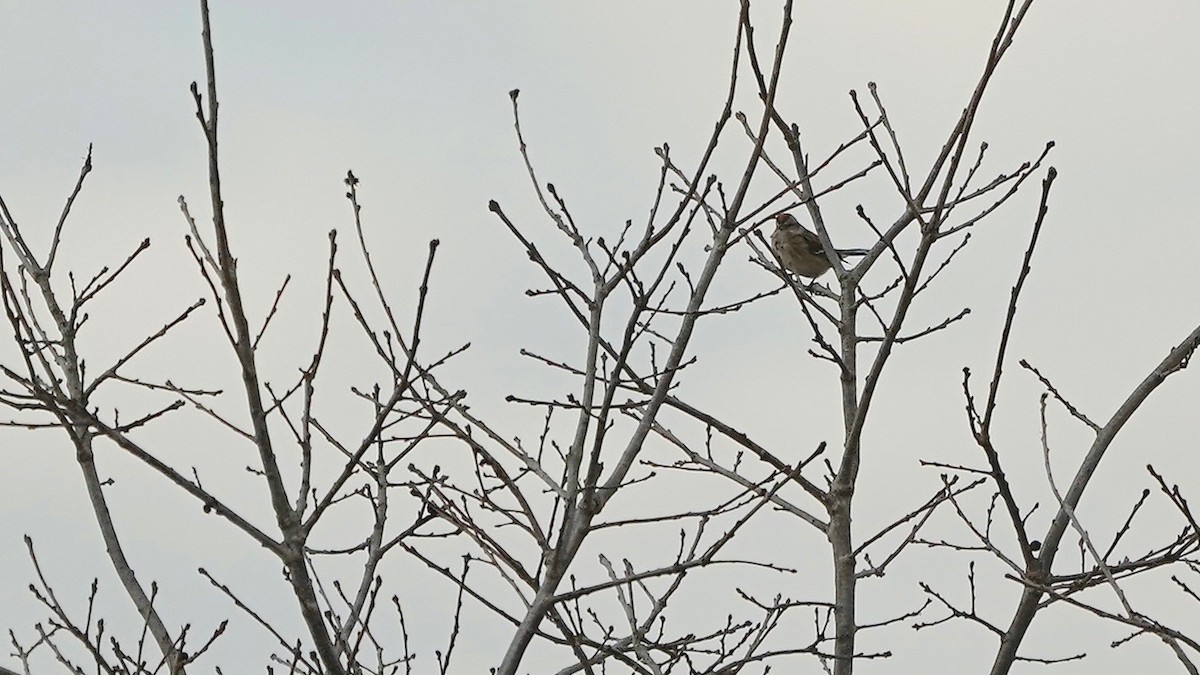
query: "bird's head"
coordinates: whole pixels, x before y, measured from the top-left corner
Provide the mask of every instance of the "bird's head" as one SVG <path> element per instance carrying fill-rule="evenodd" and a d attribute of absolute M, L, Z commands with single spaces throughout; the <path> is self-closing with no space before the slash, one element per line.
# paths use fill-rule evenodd
<path fill-rule="evenodd" d="M 799 227 L 800 225 L 799 221 L 789 213 L 780 213 L 774 216 L 777 227 L 782 228 L 790 228 Z"/>

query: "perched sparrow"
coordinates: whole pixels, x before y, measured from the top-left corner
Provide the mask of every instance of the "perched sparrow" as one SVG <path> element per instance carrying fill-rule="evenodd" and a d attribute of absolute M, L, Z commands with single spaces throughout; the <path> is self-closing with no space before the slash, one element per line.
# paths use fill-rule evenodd
<path fill-rule="evenodd" d="M 802 277 L 814 279 L 820 276 L 830 269 L 831 265 L 818 235 L 808 230 L 793 215 L 781 213 L 775 216 L 776 227 L 771 237 L 771 246 L 782 261 L 784 268 Z M 839 257 L 851 255 L 865 255 L 866 251 L 859 249 L 837 250 Z"/>

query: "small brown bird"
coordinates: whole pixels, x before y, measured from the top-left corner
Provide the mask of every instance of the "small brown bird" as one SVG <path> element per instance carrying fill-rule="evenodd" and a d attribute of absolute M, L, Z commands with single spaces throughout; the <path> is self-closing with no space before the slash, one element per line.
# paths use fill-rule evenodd
<path fill-rule="evenodd" d="M 808 230 L 792 215 L 785 213 L 775 215 L 776 227 L 771 237 L 771 246 L 782 261 L 784 268 L 802 277 L 814 279 L 822 275 L 832 267 L 818 235 Z M 853 255 L 865 255 L 867 251 L 860 249 L 838 249 L 838 255 L 842 258 Z"/>

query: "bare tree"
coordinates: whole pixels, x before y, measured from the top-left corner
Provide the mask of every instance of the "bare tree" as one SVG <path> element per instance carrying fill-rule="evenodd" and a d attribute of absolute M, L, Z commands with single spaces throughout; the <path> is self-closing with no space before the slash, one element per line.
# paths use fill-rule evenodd
<path fill-rule="evenodd" d="M 360 286 L 345 278 L 337 231 L 330 233 L 319 322 L 313 328 L 311 358 L 282 386 L 264 378 L 260 343 L 285 296 L 286 280 L 261 319 L 248 312 L 222 196 L 216 70 L 207 2 L 201 1 L 206 82 L 190 88 L 208 152 L 209 215 L 201 219 L 181 196 L 187 247 L 209 295 L 169 313 L 162 326 L 97 371 L 86 366 L 88 307 L 149 250 L 146 239 L 115 269 L 105 268 L 81 285 L 55 265 L 73 203 L 92 167 L 90 152 L 45 251 L 36 250 L 0 199 L 0 290 L 20 360 L 0 365 L 7 382 L 0 396 L 16 426 L 67 433 L 113 568 L 144 623 L 141 639 L 111 635 L 95 613 L 95 583 L 82 620 L 57 596 L 27 541 L 39 582 L 31 590 L 50 614 L 29 639 L 9 634 L 27 673 L 36 654 L 47 653 L 74 671 L 184 673 L 226 632 L 223 622 L 198 644 L 155 604 L 157 588 L 136 576 L 123 548 L 97 463 L 98 444 L 127 453 L 278 560 L 304 633 L 292 636 L 275 612 L 201 568 L 215 590 L 278 643 L 273 666 L 295 673 L 410 673 L 417 667 L 451 673 L 466 608 L 477 607 L 511 629 L 495 654 L 496 673 L 530 672 L 534 651 L 561 673 L 737 673 L 816 660 L 827 672 L 848 675 L 862 659 L 886 659 L 890 651 L 864 651 L 859 634 L 901 623 L 925 629 L 956 618 L 972 622 L 999 638 L 992 673 L 1006 673 L 1020 660 L 1053 662 L 1077 657 L 1027 655 L 1020 649 L 1034 616 L 1049 605 L 1071 605 L 1161 640 L 1192 673 L 1196 640 L 1134 608 L 1123 580 L 1168 567 L 1196 572 L 1197 524 L 1181 491 L 1151 469 L 1152 481 L 1181 516 L 1179 534 L 1147 553 L 1115 559 L 1148 491 L 1104 550 L 1076 512 L 1089 480 L 1121 427 L 1168 376 L 1184 368 L 1200 343 L 1198 326 L 1132 392 L 1107 423 L 1093 422 L 1027 361 L 1020 365 L 1043 384 L 1042 445 L 1055 513 L 1044 535 L 1031 532 L 1032 506 L 1019 502 L 992 432 L 1019 301 L 1048 212 L 1056 170 L 1045 163 L 1054 143 L 1017 168 L 996 172 L 972 134 L 986 93 L 1033 2 L 1006 2 L 977 83 L 929 167 L 915 168 L 873 83 L 866 99 L 850 93 L 862 129 L 823 157 L 811 157 L 779 96 L 793 27 L 794 3 L 783 0 L 777 36 L 758 40 L 750 0 L 740 3 L 724 100 L 705 150 L 690 164 L 659 146 L 660 176 L 644 222 L 629 220 L 612 242 L 581 227 L 564 194 L 540 178 L 521 124 L 517 89 L 510 93 L 518 149 L 546 221 L 527 224 L 492 200 L 489 209 L 546 281 L 528 294 L 552 300 L 580 329 L 574 358 L 524 351 L 531 363 L 571 378 L 570 392 L 545 400 L 514 393 L 508 400 L 544 416 L 536 438 L 513 438 L 499 421 L 476 414 L 442 367 L 467 347 L 431 355 L 421 341 L 439 242 L 431 240 L 412 310 L 403 310 L 379 279 L 356 175 L 345 177 Z M 985 396 L 962 380 L 969 427 L 983 455 L 981 467 L 924 462 L 940 474 L 940 487 L 917 503 L 895 504 L 895 521 L 873 531 L 855 531 L 853 516 L 861 466 L 872 458 L 863 435 L 893 356 L 902 345 L 952 330 L 970 309 L 937 306 L 938 280 L 985 221 L 1036 176 L 1043 186 L 1027 249 L 1017 273 Z M 791 297 L 811 332 L 811 355 L 835 371 L 842 433 L 802 449 L 778 448 L 690 398 L 679 384 L 696 362 L 692 340 L 704 323 L 778 296 Z M 173 465 L 139 434 L 191 410 L 252 449 L 273 521 L 207 487 L 198 472 Z M 241 393 L 130 374 L 137 357 L 210 309 L 235 358 Z M 970 555 L 971 600 L 956 602 L 938 582 L 924 581 L 925 604 L 870 623 L 858 614 L 860 581 L 882 577 L 894 561 L 916 544 L 950 556 Z M 347 326 L 375 360 L 375 380 L 344 392 L 369 413 L 355 431 L 317 406 L 338 336 Z M 810 221 L 833 273 L 829 283 L 794 278 L 781 264 L 761 229 L 787 211 Z M 788 592 L 805 561 L 760 558 L 745 533 L 761 525 L 822 546 L 833 579 L 827 596 L 818 585 L 793 600 Z M 840 258 L 828 195 L 857 190 L 892 194 L 891 211 L 852 213 L 873 239 L 855 265 Z M 1096 435 L 1065 492 L 1050 470 L 1046 409 L 1051 399 Z M 986 616 L 974 604 L 976 579 L 975 560 L 994 560 L 1022 590 L 1011 619 Z M 456 593 L 451 607 L 407 607 L 388 589 L 406 582 L 384 573 L 395 559 L 440 579 Z M 732 302 L 715 302 L 713 288 L 731 256 L 751 259 L 765 289 Z M 448 620 L 444 648 L 409 644 L 407 626 L 414 613 Z M 685 598 L 715 594 L 714 583 L 740 601 L 699 614 L 680 608 Z M 1081 543 L 1078 567 L 1052 566 L 1069 532 Z M 122 397 L 132 389 L 161 402 L 130 415 Z M 334 527 L 357 543 L 336 548 L 318 543 L 318 534 Z M 931 325 L 911 326 L 917 300 L 944 317 Z M 1120 613 L 1082 594 L 1106 588 L 1120 600 Z M 777 590 L 767 595 L 744 588 L 750 576 Z M 719 147 L 740 157 L 733 169 L 715 159 Z M 559 237 L 569 245 L 570 257 L 548 254 Z M 1172 576 L 1183 594 L 1198 598 L 1187 580 Z"/>

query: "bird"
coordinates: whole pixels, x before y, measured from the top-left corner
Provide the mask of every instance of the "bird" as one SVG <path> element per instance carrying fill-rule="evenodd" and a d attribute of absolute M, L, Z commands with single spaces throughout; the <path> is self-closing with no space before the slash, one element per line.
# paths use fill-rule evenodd
<path fill-rule="evenodd" d="M 807 229 L 793 216 L 787 213 L 780 213 L 775 216 L 776 228 L 771 236 L 771 245 L 786 269 L 801 277 L 815 279 L 831 269 L 831 263 L 823 248 L 821 241 L 818 235 Z M 854 255 L 865 255 L 867 251 L 860 249 L 838 249 L 839 258 Z"/>

